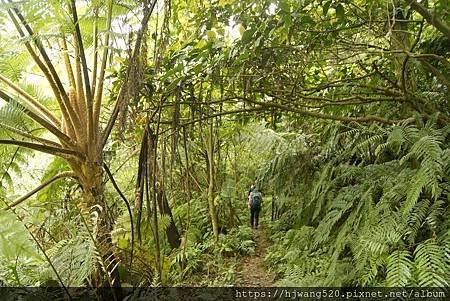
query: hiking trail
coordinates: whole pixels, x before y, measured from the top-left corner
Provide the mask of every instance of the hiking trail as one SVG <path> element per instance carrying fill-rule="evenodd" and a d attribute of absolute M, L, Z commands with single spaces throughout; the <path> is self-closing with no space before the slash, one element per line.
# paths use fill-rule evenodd
<path fill-rule="evenodd" d="M 255 236 L 255 254 L 248 256 L 244 257 L 242 260 L 240 272 L 240 279 L 237 284 L 237 286 L 248 287 L 272 287 L 274 284 L 274 277 L 273 273 L 269 271 L 264 265 L 264 258 L 266 254 L 267 250 L 265 249 L 270 245 L 264 225 L 263 223 L 258 229 L 254 230 Z"/>

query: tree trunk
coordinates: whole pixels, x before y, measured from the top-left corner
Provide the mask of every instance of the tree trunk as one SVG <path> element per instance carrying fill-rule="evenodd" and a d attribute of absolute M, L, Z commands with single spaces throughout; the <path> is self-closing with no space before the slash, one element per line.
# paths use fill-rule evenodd
<path fill-rule="evenodd" d="M 396 8 L 392 14 L 392 21 L 391 46 L 391 50 L 396 51 L 411 51 L 411 37 L 408 31 L 408 22 L 409 16 L 404 15 L 408 13 L 406 11 L 400 8 Z M 395 53 L 394 56 L 394 62 L 397 79 L 405 92 L 409 88 L 407 87 L 415 88 L 414 74 L 414 70 L 408 63 L 409 57 L 404 53 Z"/>
<path fill-rule="evenodd" d="M 167 214 L 170 218 L 170 223 L 166 230 L 166 234 L 169 244 L 172 249 L 180 246 L 181 238 L 178 230 L 175 223 L 171 209 L 168 202 L 167 196 L 165 192 L 165 187 L 167 187 L 165 183 L 166 175 L 166 140 L 163 140 L 163 143 L 161 143 L 161 169 L 157 166 L 157 171 L 158 183 L 156 187 L 157 198 L 159 210 L 162 215 Z M 174 145 L 172 148 L 172 154 L 177 153 Z M 172 156 L 172 163 L 170 168 L 172 170 L 174 158 Z M 172 143 L 178 143 L 178 139 Z M 172 181 L 170 181 L 171 186 L 172 188 Z"/>
<path fill-rule="evenodd" d="M 275 205 L 276 207 L 275 200 L 275 196 L 272 196 L 271 211 L 271 220 L 273 223 L 275 216 Z"/>
<path fill-rule="evenodd" d="M 219 226 L 217 212 L 214 202 L 215 195 L 214 194 L 214 152 L 213 129 L 213 124 L 211 123 L 208 135 L 207 143 L 208 175 L 209 184 L 208 187 L 208 206 L 215 240 L 218 240 Z"/>
<path fill-rule="evenodd" d="M 77 166 L 71 165 L 78 175 L 83 191 L 83 202 L 82 206 L 85 212 L 89 212 L 89 217 L 84 219 L 87 225 L 93 229 L 90 229 L 95 247 L 100 254 L 95 273 L 90 279 L 92 287 L 103 288 L 98 293 L 98 297 L 103 300 L 121 300 L 121 283 L 118 270 L 118 260 L 114 252 L 115 246 L 112 241 L 111 232 L 113 229 L 114 222 L 110 216 L 104 196 L 103 171 L 101 164 L 95 163 L 83 163 Z M 104 287 L 111 287 L 111 290 L 105 290 Z"/>

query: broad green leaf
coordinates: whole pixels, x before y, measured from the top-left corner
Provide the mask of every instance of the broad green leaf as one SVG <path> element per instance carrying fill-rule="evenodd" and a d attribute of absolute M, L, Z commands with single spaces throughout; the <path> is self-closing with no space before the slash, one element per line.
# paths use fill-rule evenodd
<path fill-rule="evenodd" d="M 246 44 L 251 40 L 256 30 L 257 29 L 250 29 L 246 30 L 242 36 L 242 42 Z"/>

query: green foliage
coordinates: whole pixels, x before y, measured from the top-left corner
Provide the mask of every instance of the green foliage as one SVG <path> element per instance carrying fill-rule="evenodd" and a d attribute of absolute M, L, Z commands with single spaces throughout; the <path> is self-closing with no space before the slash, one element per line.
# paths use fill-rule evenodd
<path fill-rule="evenodd" d="M 136 159 L 144 126 L 156 133 L 145 147 L 155 146 L 156 154 L 143 152 L 149 159 L 145 171 L 150 201 L 154 194 L 153 180 L 164 189 L 181 236 L 181 247 L 172 249 L 167 243 L 165 231 L 172 225 L 170 216 L 151 211 L 149 202 L 143 205 L 148 215 L 142 218 L 142 240 L 135 243 L 134 264 L 129 268 L 124 264 L 130 260 L 132 224 L 123 202 L 109 184 L 105 187 L 104 204 L 95 208 L 80 208 L 80 187 L 69 181 L 56 182 L 39 192 L 36 200 L 29 200 L 18 210 L 25 222 L 17 222 L 16 217 L 0 210 L 0 280 L 8 285 L 39 285 L 55 276 L 29 236 L 34 233 L 65 285 L 85 285 L 97 269 L 107 270 L 113 262 L 99 254 L 112 254 L 115 246 L 122 278 L 131 285 L 229 285 L 235 282 L 240 258 L 255 253 L 253 231 L 247 227 L 247 189 L 254 178 L 264 193 L 263 214 L 269 215 L 273 199 L 276 221 L 270 225 L 274 244 L 265 260 L 278 272 L 278 284 L 292 286 L 448 286 L 450 281 L 449 196 L 450 187 L 449 108 L 449 41 L 439 30 L 405 2 L 316 0 L 244 1 L 159 1 L 149 23 L 153 33 L 143 39 L 146 66 L 128 70 L 124 57 L 132 56 L 136 24 L 140 22 L 143 1 L 77 1 L 82 40 L 88 63 L 96 56 L 99 68 L 104 47 L 110 47 L 106 82 L 112 83 L 103 97 L 121 101 L 114 110 L 108 102 L 102 104 L 101 129 L 108 114 L 119 109 L 120 130 L 111 134 L 106 150 L 97 156 L 113 167 L 119 184 L 133 207 Z M 65 91 L 69 92 L 62 56 L 57 52 L 58 38 L 74 33 L 68 1 L 1 1 L 0 6 L 0 73 L 10 79 L 59 117 L 51 91 L 36 75 L 39 70 L 24 51 L 26 42 L 38 53 L 34 39 L 41 41 L 62 81 Z M 13 90 L 1 82 L 0 89 L 14 98 L 7 103 L 0 98 L 0 139 L 38 139 L 41 132 L 16 102 Z M 21 147 L 0 147 L 0 199 L 14 193 L 13 184 L 26 166 L 27 154 Z M 11 23 L 5 10 L 15 5 L 35 33 L 18 39 L 10 31 Z M 43 182 L 64 170 L 78 170 L 77 161 L 68 156 L 67 161 L 56 159 L 44 169 Z M 114 227 L 112 232 L 113 246 L 97 239 L 100 210 Z M 220 233 L 217 242 L 213 236 L 207 201 L 210 186 L 219 219 Z M 447 16 L 447 1 L 420 1 L 439 21 Z M 104 15 L 110 2 L 112 6 L 111 46 L 104 45 L 106 22 Z M 143 88 L 138 92 L 139 81 L 125 92 L 123 83 L 128 77 L 144 79 Z M 205 151 L 206 133 L 211 124 L 213 152 Z M 87 77 L 93 80 L 99 70 L 89 67 Z M 101 42 L 94 47 L 94 31 Z M 157 225 L 150 219 L 153 212 L 157 215 Z M 25 232 L 24 224 L 31 225 L 32 232 Z M 72 148 L 86 149 L 85 142 Z M 211 155 L 216 166 L 209 170 Z M 156 226 L 161 240 L 155 240 Z M 68 55 L 73 62 L 73 49 Z"/>
<path fill-rule="evenodd" d="M 69 198 L 69 189 L 73 188 L 74 184 L 66 181 L 56 181 L 38 193 L 37 196 L 38 201 L 42 202 L 46 202 L 50 205 L 60 204 L 61 202 L 58 200 L 64 200 L 63 203 L 68 201 L 67 198 Z M 51 163 L 47 167 L 42 177 L 42 181 L 47 181 L 61 172 L 70 170 L 66 161 L 59 157 L 55 157 Z"/>
<path fill-rule="evenodd" d="M 392 287 L 403 287 L 407 286 L 411 277 L 411 272 L 412 262 L 410 258 L 410 253 L 407 251 L 402 251 L 398 250 L 393 252 L 388 258 L 386 270 L 387 270 L 386 275 L 386 282 L 387 286 Z"/>
<path fill-rule="evenodd" d="M 290 203 L 299 210 L 314 211 L 312 218 L 299 216 L 297 221 L 292 221 L 290 226 L 301 227 L 287 231 L 284 237 L 274 234 L 274 238 L 278 240 L 278 246 L 268 255 L 267 260 L 279 269 L 282 284 L 289 285 L 295 277 L 307 276 L 305 281 L 325 285 L 447 286 L 449 279 L 446 227 L 448 211 L 444 204 L 448 201 L 447 175 L 444 171 L 448 163 L 448 127 L 437 127 L 432 118 L 424 124 L 417 126 L 411 125 L 395 126 L 390 129 L 379 129 L 369 134 L 352 130 L 353 137 L 358 137 L 349 144 L 341 144 L 341 155 L 331 157 L 328 163 L 323 165 L 310 192 L 311 201 L 298 204 Z M 305 261 L 319 261 L 324 255 L 326 264 L 315 274 L 305 274 L 309 270 L 301 265 Z M 302 234 L 307 229 L 308 236 L 291 236 L 298 231 Z M 273 224 L 276 229 L 285 217 Z M 335 132 L 342 139 L 347 134 Z M 285 257 L 281 256 L 284 249 L 288 250 Z M 349 273 L 341 273 L 344 268 Z"/>
<path fill-rule="evenodd" d="M 2 226 L 0 230 L 0 281 L 9 286 L 34 286 L 45 280 L 40 277 L 42 267 L 46 267 L 45 261 L 39 253 L 28 232 L 12 213 L 0 211 L 0 222 Z"/>
<path fill-rule="evenodd" d="M 180 249 L 174 251 L 171 255 L 171 269 L 169 278 L 176 283 L 180 283 L 192 284 L 191 280 L 205 273 L 209 274 L 209 279 L 203 278 L 199 279 L 204 285 L 213 286 L 225 286 L 232 285 L 236 280 L 237 261 L 235 256 L 242 256 L 254 254 L 255 246 L 252 229 L 247 226 L 241 226 L 232 229 L 229 233 L 220 235 L 219 239 L 216 243 L 211 235 L 204 236 L 199 242 L 192 241 L 188 241 L 185 246 L 180 247 Z"/>
<path fill-rule="evenodd" d="M 92 235 L 92 231 L 95 223 L 95 216 L 89 217 L 89 213 L 85 212 L 80 215 L 74 215 L 72 210 L 79 211 L 73 208 L 69 211 L 55 212 L 47 226 L 48 230 L 44 234 L 40 232 L 44 225 L 38 230 L 33 225 L 33 217 L 25 217 L 23 221 L 18 221 L 16 215 L 0 210 L 0 220 L 3 226 L 0 232 L 0 280 L 8 286 L 35 286 L 44 285 L 49 281 L 60 282 L 53 269 L 54 267 L 65 286 L 79 287 L 85 285 L 97 268 L 104 268 L 110 263 L 100 255 L 99 246 Z M 23 223 L 27 223 L 28 227 L 43 248 L 48 259 L 45 258 Z M 46 233 L 50 234 L 48 242 L 46 239 Z M 58 222 L 59 218 L 63 219 L 64 223 Z M 34 211 L 38 217 L 39 212 Z"/>
<path fill-rule="evenodd" d="M 418 286 L 444 287 L 449 285 L 449 271 L 448 260 L 449 250 L 447 250 L 441 245 L 432 240 L 427 240 L 418 245 L 414 252 L 414 263 L 415 277 L 413 278 Z"/>
<path fill-rule="evenodd" d="M 23 112 L 23 108 L 18 104 L 14 102 L 6 104 L 0 108 L 0 127 L 2 130 L 6 130 L 6 127 L 16 128 L 20 130 L 27 130 L 25 119 L 26 121 L 25 115 Z M 1 136 L 5 136 L 3 133 Z"/>
<path fill-rule="evenodd" d="M 95 270 L 98 257 L 95 247 L 86 230 L 80 227 L 76 233 L 72 233 L 71 238 L 62 240 L 57 243 L 46 251 L 52 262 L 52 263 L 58 271 L 63 281 L 66 286 L 77 287 L 83 286 Z M 46 277 L 52 278 L 50 274 Z"/>
<path fill-rule="evenodd" d="M 215 247 L 218 253 L 230 256 L 235 254 L 246 255 L 253 254 L 255 250 L 255 243 L 253 239 L 253 233 L 251 228 L 247 226 L 241 226 L 231 229 L 231 231 L 224 235 L 220 235 L 218 243 Z"/>

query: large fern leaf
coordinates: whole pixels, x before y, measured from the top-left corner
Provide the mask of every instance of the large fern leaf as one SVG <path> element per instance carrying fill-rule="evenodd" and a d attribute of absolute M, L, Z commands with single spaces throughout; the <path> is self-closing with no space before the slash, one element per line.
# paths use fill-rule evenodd
<path fill-rule="evenodd" d="M 388 258 L 387 269 L 386 282 L 387 286 L 392 287 L 402 287 L 407 286 L 410 281 L 411 275 L 412 263 L 411 259 L 411 255 L 408 251 L 404 250 L 397 250 L 392 253 Z"/>

